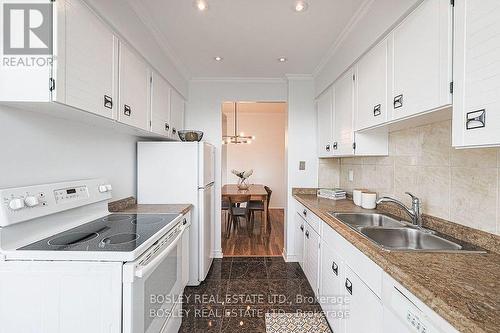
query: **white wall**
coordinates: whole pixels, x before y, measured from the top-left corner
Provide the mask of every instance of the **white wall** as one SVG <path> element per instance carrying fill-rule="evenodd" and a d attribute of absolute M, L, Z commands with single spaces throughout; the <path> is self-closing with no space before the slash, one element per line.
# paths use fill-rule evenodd
<path fill-rule="evenodd" d="M 108 22 L 122 36 L 154 67 L 162 74 L 177 91 L 187 98 L 188 94 L 188 83 L 184 75 L 167 56 L 158 43 L 156 42 L 151 33 L 126 1 L 122 0 L 84 0 Z"/>
<path fill-rule="evenodd" d="M 360 12 L 360 16 L 355 18 L 355 22 L 350 28 L 346 30 L 340 42 L 326 55 L 324 60 L 316 70 L 314 74 L 315 78 L 315 90 L 317 96 L 330 85 L 347 69 L 372 46 L 387 32 L 398 22 L 405 16 L 405 14 L 424 0 L 377 0 L 371 1 L 364 11 Z"/>
<path fill-rule="evenodd" d="M 222 170 L 221 162 L 222 158 L 221 150 L 222 142 L 221 138 L 222 132 L 222 113 L 221 111 L 222 103 L 226 101 L 287 101 L 287 88 L 286 81 L 278 79 L 196 79 L 189 82 L 189 100 L 187 104 L 185 119 L 186 128 L 202 130 L 205 134 L 205 140 L 210 143 L 214 144 L 216 148 L 216 170 Z M 220 219 L 221 215 L 221 174 L 216 172 L 216 189 L 215 212 L 216 216 L 214 230 L 214 256 L 219 257 L 222 255 L 221 244 L 221 223 Z"/>
<path fill-rule="evenodd" d="M 318 165 L 316 131 L 316 112 L 314 102 L 314 83 L 312 77 L 308 76 L 288 76 L 288 112 L 287 143 L 287 155 L 288 201 L 286 214 L 287 218 L 287 222 L 285 238 L 285 258 L 290 261 L 294 260 L 296 256 L 294 245 L 294 226 L 295 204 L 292 194 L 292 187 L 315 188 L 318 186 Z M 303 160 L 306 164 L 305 170 L 299 170 L 299 162 Z"/>
<path fill-rule="evenodd" d="M 236 183 L 239 179 L 230 172 L 234 169 L 239 171 L 253 169 L 255 173 L 247 180 L 251 184 L 262 184 L 270 187 L 272 191 L 270 207 L 275 208 L 284 208 L 286 204 L 286 183 L 285 170 L 286 166 L 285 155 L 286 103 L 239 103 L 238 110 L 238 130 L 246 135 L 252 135 L 257 138 L 250 144 L 232 144 L 226 145 L 227 153 L 226 178 L 223 173 L 222 185 L 225 177 L 228 183 Z M 228 127 L 230 136 L 234 134 L 234 103 L 224 103 L 223 111 L 227 114 Z"/>
<path fill-rule="evenodd" d="M 132 136 L 112 133 L 109 129 L 102 129 L 92 126 L 56 118 L 43 114 L 15 109 L 0 105 L 0 142 L 2 142 L 0 168 L 0 188 L 14 187 L 54 182 L 103 177 L 108 179 L 113 186 L 113 199 L 118 199 L 136 195 L 136 138 Z"/>

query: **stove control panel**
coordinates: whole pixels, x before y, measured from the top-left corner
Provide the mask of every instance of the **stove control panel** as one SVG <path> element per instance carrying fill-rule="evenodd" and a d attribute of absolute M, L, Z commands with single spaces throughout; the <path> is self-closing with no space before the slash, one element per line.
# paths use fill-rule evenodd
<path fill-rule="evenodd" d="M 4 227 L 29 220 L 94 203 L 111 199 L 112 186 L 103 179 L 91 179 L 79 181 L 30 186 L 17 188 L 0 189 L 0 227 Z"/>
<path fill-rule="evenodd" d="M 75 187 L 60 189 L 58 189 L 54 191 L 54 195 L 56 203 L 67 202 L 88 199 L 89 197 L 88 187 L 86 186 L 78 186 L 80 187 Z"/>

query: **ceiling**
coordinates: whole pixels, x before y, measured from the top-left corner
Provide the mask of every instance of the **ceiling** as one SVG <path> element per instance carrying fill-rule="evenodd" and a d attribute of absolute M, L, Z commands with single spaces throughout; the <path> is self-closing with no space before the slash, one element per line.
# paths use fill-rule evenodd
<path fill-rule="evenodd" d="M 209 9 L 201 13 L 196 9 L 193 0 L 129 0 L 129 3 L 173 59 L 189 77 L 282 77 L 286 74 L 311 74 L 339 37 L 366 0 L 307 0 L 309 7 L 306 12 L 298 13 L 292 10 L 295 0 L 208 0 Z M 285 56 L 288 60 L 283 64 L 277 60 Z M 219 63 L 213 59 L 217 56 L 224 57 Z"/>

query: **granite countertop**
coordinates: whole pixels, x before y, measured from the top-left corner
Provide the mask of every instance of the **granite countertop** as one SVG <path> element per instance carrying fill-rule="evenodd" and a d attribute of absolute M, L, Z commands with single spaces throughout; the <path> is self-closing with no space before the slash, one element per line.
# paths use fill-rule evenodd
<path fill-rule="evenodd" d="M 377 264 L 386 272 L 442 317 L 455 327 L 458 331 L 475 333 L 486 332 L 500 332 L 500 289 L 498 284 L 500 280 L 500 254 L 492 252 L 482 254 L 470 253 L 389 252 L 383 250 L 338 220 L 328 214 L 328 212 L 345 212 L 368 211 L 356 206 L 349 200 L 342 200 L 336 201 L 320 198 L 312 194 L 303 194 L 295 192 L 294 197 L 301 203 L 313 212 Z"/>
<path fill-rule="evenodd" d="M 131 197 L 109 203 L 109 211 L 115 213 L 144 214 L 185 214 L 193 208 L 193 204 L 137 204 L 135 198 Z"/>

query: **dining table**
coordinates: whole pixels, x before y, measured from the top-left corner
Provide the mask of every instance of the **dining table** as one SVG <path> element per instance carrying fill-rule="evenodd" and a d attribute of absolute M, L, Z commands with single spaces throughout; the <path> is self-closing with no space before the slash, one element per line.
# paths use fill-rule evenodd
<path fill-rule="evenodd" d="M 264 186 L 260 184 L 252 184 L 248 186 L 248 189 L 243 190 L 238 188 L 238 184 L 227 184 L 222 187 L 222 198 L 228 198 L 232 196 L 243 195 L 250 195 L 250 200 L 263 201 L 264 204 L 263 221 L 261 226 L 266 230 L 268 230 L 268 198 L 268 194 Z"/>

